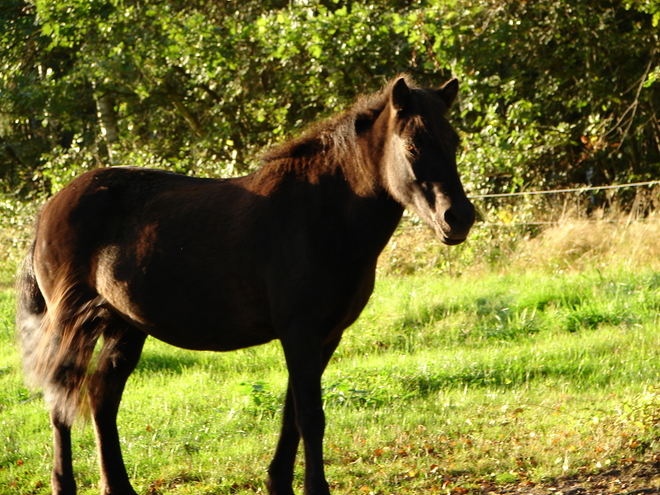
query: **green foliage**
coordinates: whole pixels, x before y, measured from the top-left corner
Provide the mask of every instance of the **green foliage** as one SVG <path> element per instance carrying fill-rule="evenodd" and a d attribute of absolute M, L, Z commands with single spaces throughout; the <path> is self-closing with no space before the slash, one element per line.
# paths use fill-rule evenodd
<path fill-rule="evenodd" d="M 243 382 L 239 383 L 244 393 L 248 398 L 252 406 L 251 411 L 259 417 L 267 417 L 271 418 L 281 410 L 281 398 L 273 394 L 267 382 L 259 380 L 253 383 Z"/>
<path fill-rule="evenodd" d="M 627 8 L 634 9 L 644 12 L 653 16 L 652 21 L 652 26 L 657 27 L 660 23 L 660 2 L 657 0 L 628 0 L 624 3 L 626 3 Z"/>
<path fill-rule="evenodd" d="M 631 423 L 642 431 L 646 433 L 653 438 L 660 438 L 660 394 L 656 386 L 650 386 L 634 397 L 628 402 L 622 403 L 622 410 L 620 420 L 625 423 Z"/>
<path fill-rule="evenodd" d="M 452 74 L 462 80 L 461 97 L 453 118 L 464 137 L 463 170 L 469 191 L 493 192 L 589 183 L 605 183 L 655 176 L 660 172 L 660 126 L 656 117 L 660 106 L 658 20 L 660 15 L 657 0 L 600 1 L 496 2 L 489 0 L 430 0 L 426 2 L 260 1 L 134 2 L 129 0 L 6 0 L 0 10 L 0 168 L 3 192 L 51 192 L 81 170 L 111 164 L 148 164 L 197 175 L 235 175 L 257 166 L 259 152 L 321 117 L 347 106 L 358 94 L 378 89 L 386 79 L 407 70 L 423 85 L 438 85 Z"/>
<path fill-rule="evenodd" d="M 29 246 L 31 239 L 34 217 L 38 209 L 38 204 L 0 198 L 0 260 L 4 260 L 0 264 L 0 289 L 13 286 L 17 272 L 21 265 L 23 257 Z"/>

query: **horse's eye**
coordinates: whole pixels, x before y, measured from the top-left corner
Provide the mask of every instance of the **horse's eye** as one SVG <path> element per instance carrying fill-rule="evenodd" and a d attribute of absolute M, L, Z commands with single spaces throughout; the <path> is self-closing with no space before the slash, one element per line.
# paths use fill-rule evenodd
<path fill-rule="evenodd" d="M 414 154 L 418 151 L 413 143 L 406 143 L 405 145 L 405 149 L 409 152 Z"/>

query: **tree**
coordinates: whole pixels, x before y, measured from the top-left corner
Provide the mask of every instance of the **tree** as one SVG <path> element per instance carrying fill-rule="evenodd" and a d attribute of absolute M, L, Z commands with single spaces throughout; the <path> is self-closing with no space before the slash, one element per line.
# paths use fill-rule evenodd
<path fill-rule="evenodd" d="M 33 0 L 7 0 L 0 9 L 0 143 L 0 171 L 4 191 L 51 190 L 86 168 L 112 164 L 154 165 L 196 175 L 242 174 L 258 164 L 258 153 L 317 119 L 347 106 L 358 94 L 375 90 L 387 79 L 407 70 L 423 85 L 439 85 L 453 74 L 461 79 L 461 99 L 452 119 L 464 136 L 463 168 L 471 191 L 496 191 L 628 180 L 658 174 L 660 167 L 660 82 L 657 24 L 660 17 L 658 0 L 551 0 L 547 2 L 476 0 L 378 1 L 231 1 Z"/>

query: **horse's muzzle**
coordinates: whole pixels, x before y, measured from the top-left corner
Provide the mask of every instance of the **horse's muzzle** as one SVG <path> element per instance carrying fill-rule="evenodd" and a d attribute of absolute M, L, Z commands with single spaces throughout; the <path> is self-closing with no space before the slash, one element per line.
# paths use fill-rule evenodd
<path fill-rule="evenodd" d="M 456 202 L 444 211 L 443 217 L 439 224 L 438 234 L 443 243 L 450 246 L 457 245 L 465 241 L 472 226 L 475 220 L 475 209 L 473 204 L 466 198 Z"/>

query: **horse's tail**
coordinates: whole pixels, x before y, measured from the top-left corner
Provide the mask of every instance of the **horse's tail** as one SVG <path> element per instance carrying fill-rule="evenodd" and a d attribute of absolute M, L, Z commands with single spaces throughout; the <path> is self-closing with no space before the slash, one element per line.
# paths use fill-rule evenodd
<path fill-rule="evenodd" d="M 47 299 L 41 291 L 34 271 L 34 243 L 25 259 L 17 281 L 17 306 L 16 321 L 17 335 L 22 348 L 24 373 L 27 381 L 32 386 L 43 389 L 45 398 L 53 411 L 57 412 L 61 420 L 71 424 L 75 418 L 86 395 L 85 391 L 90 375 L 90 365 L 95 345 L 103 329 L 103 317 L 96 297 L 78 281 L 74 271 L 65 266 L 59 270 Z"/>

